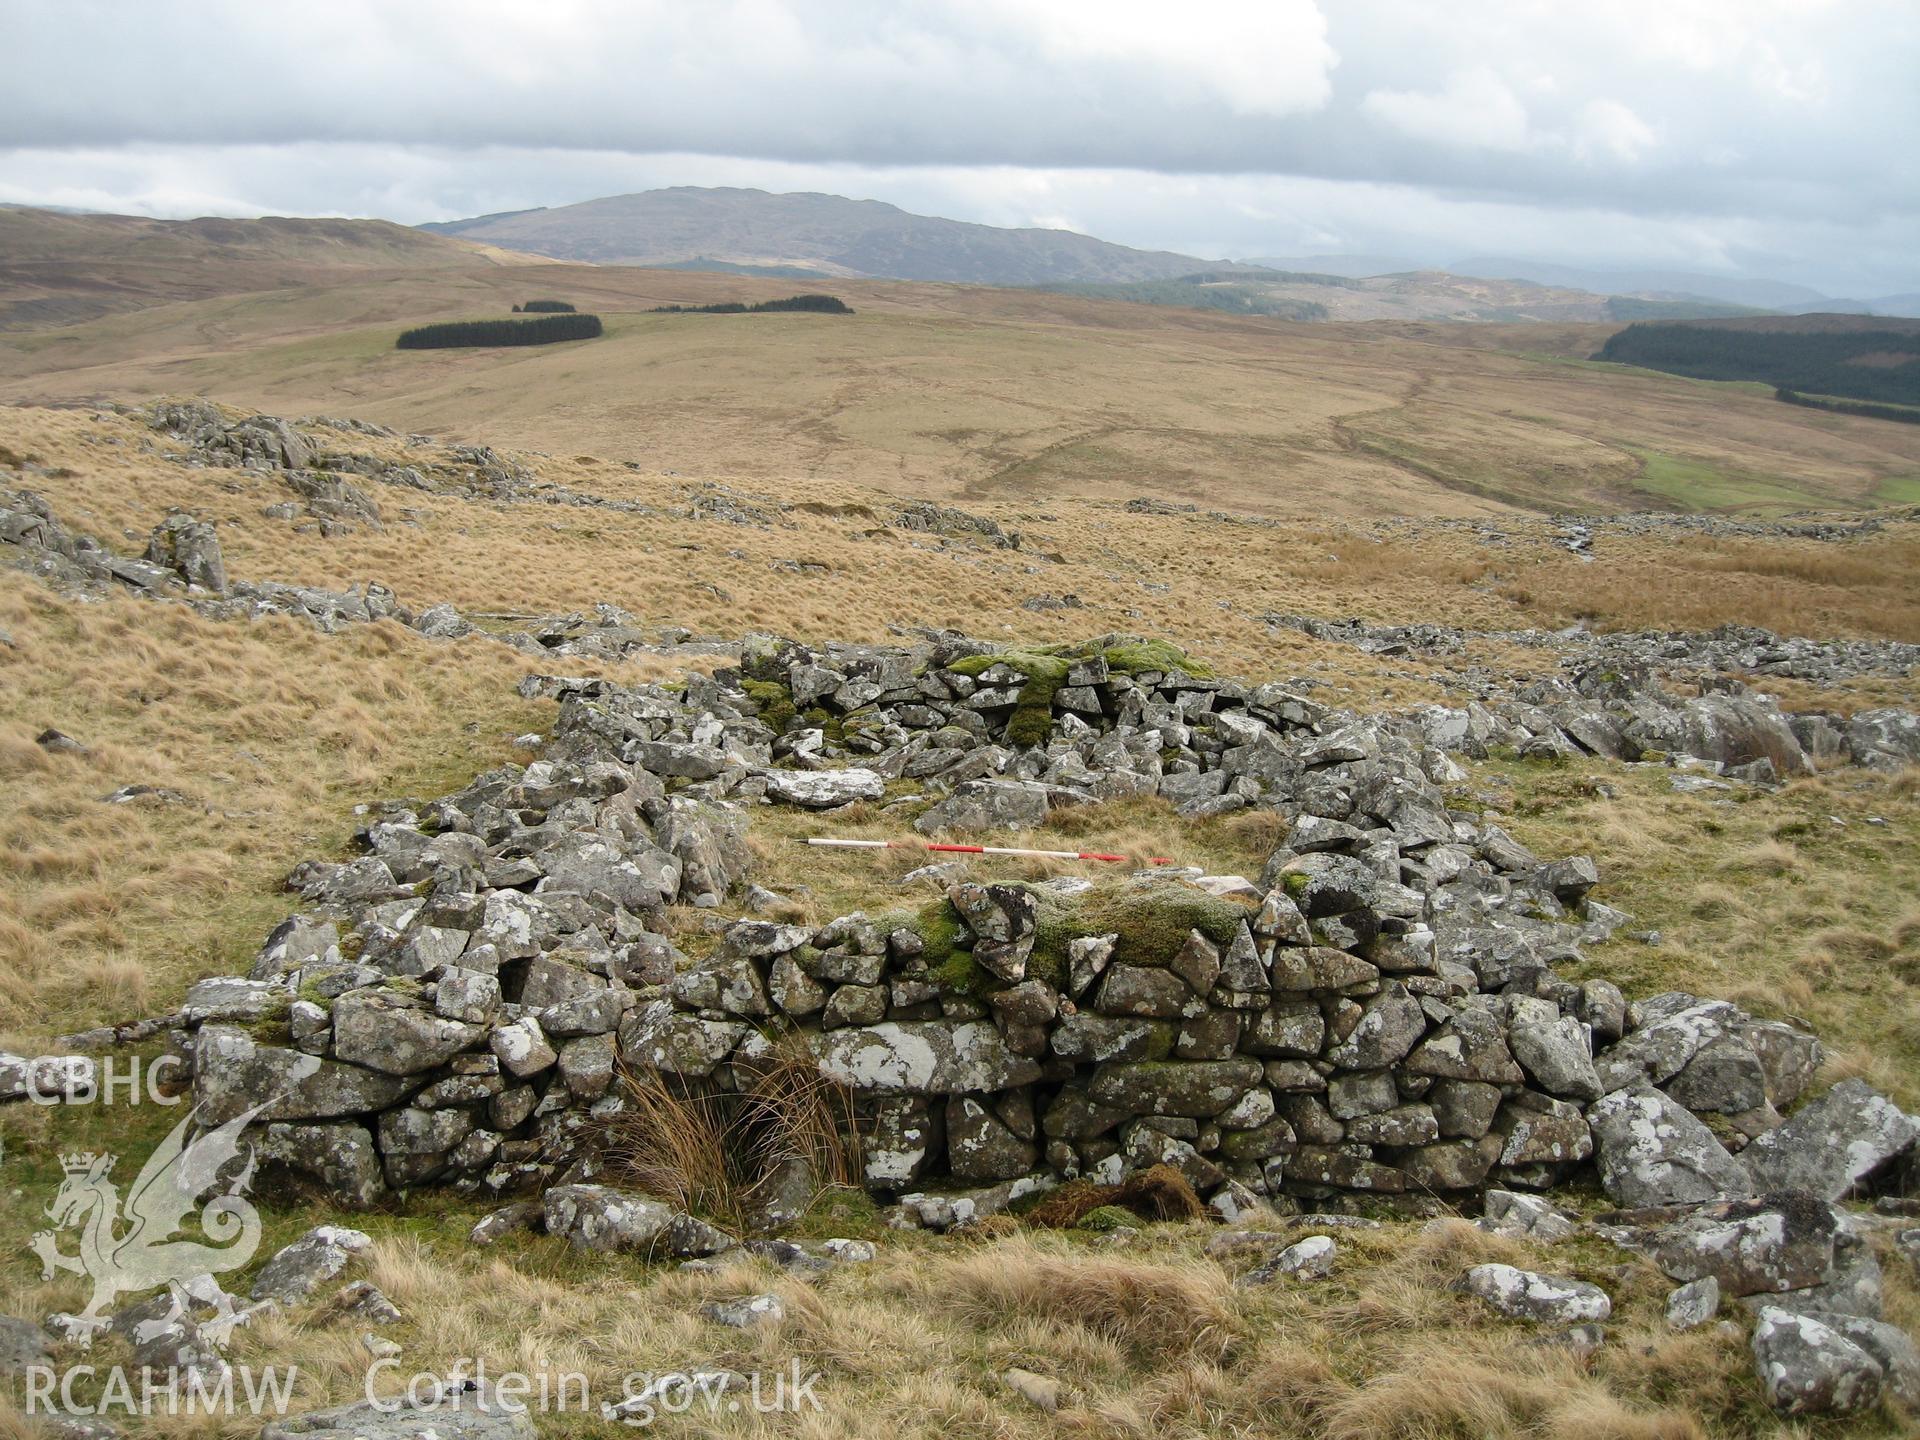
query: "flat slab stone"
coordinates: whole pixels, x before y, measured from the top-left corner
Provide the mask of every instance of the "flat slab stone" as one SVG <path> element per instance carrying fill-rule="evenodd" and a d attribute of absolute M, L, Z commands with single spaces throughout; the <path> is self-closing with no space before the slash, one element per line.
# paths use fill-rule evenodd
<path fill-rule="evenodd" d="M 806 1038 L 823 1075 L 852 1089 L 888 1093 L 951 1094 L 1009 1089 L 1033 1083 L 1042 1074 L 1038 1061 L 1013 1054 L 992 1022 L 890 1022 L 872 1026 L 842 1028 Z"/>
<path fill-rule="evenodd" d="M 806 808 L 822 809 L 831 808 L 857 800 L 878 800 L 885 795 L 885 779 L 873 771 L 861 767 L 837 770 L 807 771 L 768 770 L 766 776 L 768 797 L 776 801 Z"/>
<path fill-rule="evenodd" d="M 316 1411 L 270 1423 L 261 1431 L 261 1440 L 296 1440 L 300 1437 L 333 1436 L 353 1440 L 536 1440 L 537 1431 L 525 1403 L 516 1401 L 512 1408 L 489 1388 L 469 1382 L 448 1381 L 420 1396 L 418 1404 L 403 1394 L 376 1405 L 367 1401 Z"/>

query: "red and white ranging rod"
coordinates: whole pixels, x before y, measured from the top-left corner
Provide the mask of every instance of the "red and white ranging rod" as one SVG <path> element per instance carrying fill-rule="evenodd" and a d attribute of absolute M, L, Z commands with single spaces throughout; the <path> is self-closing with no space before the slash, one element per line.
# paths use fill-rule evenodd
<path fill-rule="evenodd" d="M 810 837 L 804 841 L 808 846 L 824 848 L 867 849 L 908 849 L 940 853 L 971 854 L 1124 863 L 1135 858 L 1124 854 L 941 843 L 867 839 Z M 1140 857 L 1150 865 L 1169 865 L 1175 863 L 1170 857 Z"/>

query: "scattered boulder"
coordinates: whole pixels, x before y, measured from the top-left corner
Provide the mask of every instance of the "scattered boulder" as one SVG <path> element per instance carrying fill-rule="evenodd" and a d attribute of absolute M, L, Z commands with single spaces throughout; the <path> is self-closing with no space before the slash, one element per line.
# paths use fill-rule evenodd
<path fill-rule="evenodd" d="M 603 1185 L 579 1184 L 552 1187 L 542 1198 L 545 1228 L 550 1235 L 565 1238 L 577 1248 L 605 1252 L 636 1252 L 682 1259 L 717 1254 L 739 1243 L 714 1227 L 649 1197 Z"/>
<path fill-rule="evenodd" d="M 1331 1274 L 1337 1254 L 1337 1246 L 1332 1237 L 1325 1235 L 1310 1235 L 1281 1249 L 1277 1254 L 1242 1277 L 1242 1284 L 1266 1284 L 1282 1275 L 1304 1280 L 1319 1279 Z"/>
<path fill-rule="evenodd" d="M 1721 1298 L 1719 1283 L 1713 1275 L 1707 1275 L 1682 1285 L 1670 1292 L 1665 1305 L 1665 1318 L 1669 1327 L 1677 1332 L 1695 1329 L 1711 1320 L 1719 1313 Z"/>
<path fill-rule="evenodd" d="M 1599 1287 L 1575 1279 L 1545 1275 L 1494 1262 L 1473 1267 L 1460 1282 L 1461 1289 L 1482 1299 L 1507 1318 L 1562 1325 L 1604 1321 L 1611 1313 L 1611 1300 Z"/>
<path fill-rule="evenodd" d="M 46 1364 L 52 1355 L 53 1339 L 37 1326 L 29 1322 L 10 1317 L 0 1316 L 0 1374 L 13 1374 L 32 1366 Z"/>
<path fill-rule="evenodd" d="M 1836 1083 L 1824 1096 L 1803 1106 L 1783 1126 L 1759 1136 L 1743 1150 L 1740 1157 L 1757 1191 L 1804 1190 L 1833 1201 L 1845 1197 L 1900 1157 L 1911 1153 L 1920 1134 L 1920 1122 L 1855 1078 Z"/>
<path fill-rule="evenodd" d="M 1820 1415 L 1853 1413 L 1877 1405 L 1884 1387 L 1884 1368 L 1874 1356 L 1819 1318 L 1768 1306 L 1760 1311 L 1751 1342 L 1755 1365 L 1768 1404 L 1782 1413 Z"/>
<path fill-rule="evenodd" d="M 249 1293 L 253 1299 L 290 1303 L 307 1298 L 318 1286 L 339 1276 L 353 1261 L 372 1252 L 373 1240 L 362 1231 L 322 1224 L 273 1255 L 258 1272 Z"/>
<path fill-rule="evenodd" d="M 1058 1411 L 1064 1389 L 1059 1381 L 1016 1366 L 1002 1374 L 1002 1379 L 1013 1392 L 1037 1408 L 1050 1414 Z"/>
<path fill-rule="evenodd" d="M 1651 1243 L 1651 1256 L 1671 1278 L 1688 1281 L 1712 1276 L 1725 1294 L 1735 1297 L 1798 1290 L 1830 1280 L 1841 1230 L 1838 1216 L 1827 1202 L 1804 1191 L 1761 1198 L 1704 1205 L 1654 1232 Z"/>
<path fill-rule="evenodd" d="M 742 1298 L 708 1303 L 701 1308 L 701 1314 L 712 1322 L 732 1328 L 746 1330 L 777 1324 L 784 1320 L 786 1312 L 784 1303 L 777 1294 L 764 1293 Z"/>

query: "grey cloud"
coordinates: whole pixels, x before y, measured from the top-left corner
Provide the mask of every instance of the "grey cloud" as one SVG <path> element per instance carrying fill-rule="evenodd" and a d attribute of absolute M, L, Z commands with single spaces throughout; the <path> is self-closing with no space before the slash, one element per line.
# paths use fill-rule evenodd
<path fill-rule="evenodd" d="M 920 4 L 730 0 L 701 5 L 629 0 L 479 7 L 461 0 L 346 0 L 301 7 L 233 0 L 134 6 L 96 1 L 14 5 L 12 93 L 0 139 L 26 146 L 322 141 L 696 153 L 816 163 L 1130 167 L 1178 173 L 1273 173 L 1434 185 L 1477 196 L 1738 212 L 1763 202 L 1865 217 L 1911 206 L 1920 181 L 1907 141 L 1920 125 L 1920 11 L 1897 0 L 1811 8 L 1751 0 L 1617 0 L 1607 6 L 1437 6 L 1400 0 L 1345 0 L 1322 16 L 1310 0 L 1204 0 L 1172 10 L 1140 0 L 923 0 Z M 1639 145 L 1601 144 L 1607 117 Z"/>
<path fill-rule="evenodd" d="M 979 220 L 1067 222 L 1132 243 L 1264 252 L 1302 248 L 1280 236 L 1324 236 L 1329 249 L 1397 241 L 1422 253 L 1511 248 L 1503 237 L 1525 234 L 1569 257 L 1584 244 L 1728 267 L 1754 262 L 1914 283 L 1920 236 L 1920 8 L 1902 0 L 1615 0 L 1601 7 L 1522 2 L 1434 6 L 1429 0 L 1105 0 L 681 0 L 408 0 L 337 0 L 326 6 L 211 0 L 135 6 L 108 0 L 0 0 L 12 60 L 0 138 L 0 195 L 21 200 L 89 190 L 123 209 L 369 211 L 411 219 L 580 198 L 655 183 L 749 183 L 788 189 L 787 175 L 840 177 L 831 187 Z"/>

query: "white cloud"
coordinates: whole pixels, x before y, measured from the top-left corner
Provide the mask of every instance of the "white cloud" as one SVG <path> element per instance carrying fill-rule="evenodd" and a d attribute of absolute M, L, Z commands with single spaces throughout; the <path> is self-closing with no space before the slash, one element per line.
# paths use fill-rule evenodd
<path fill-rule="evenodd" d="M 1366 95 L 1361 106 L 1368 115 L 1418 142 L 1454 147 L 1516 152 L 1533 148 L 1538 142 L 1531 129 L 1526 108 L 1502 78 L 1484 66 L 1451 74 L 1444 89 L 1437 92 L 1375 90 Z"/>
<path fill-rule="evenodd" d="M 1589 160 L 1608 160 L 1625 163 L 1636 161 L 1644 152 L 1658 143 L 1658 136 L 1631 108 L 1615 100 L 1599 99 L 1588 102 L 1583 108 L 1573 138 L 1573 148 L 1581 158 Z"/>

